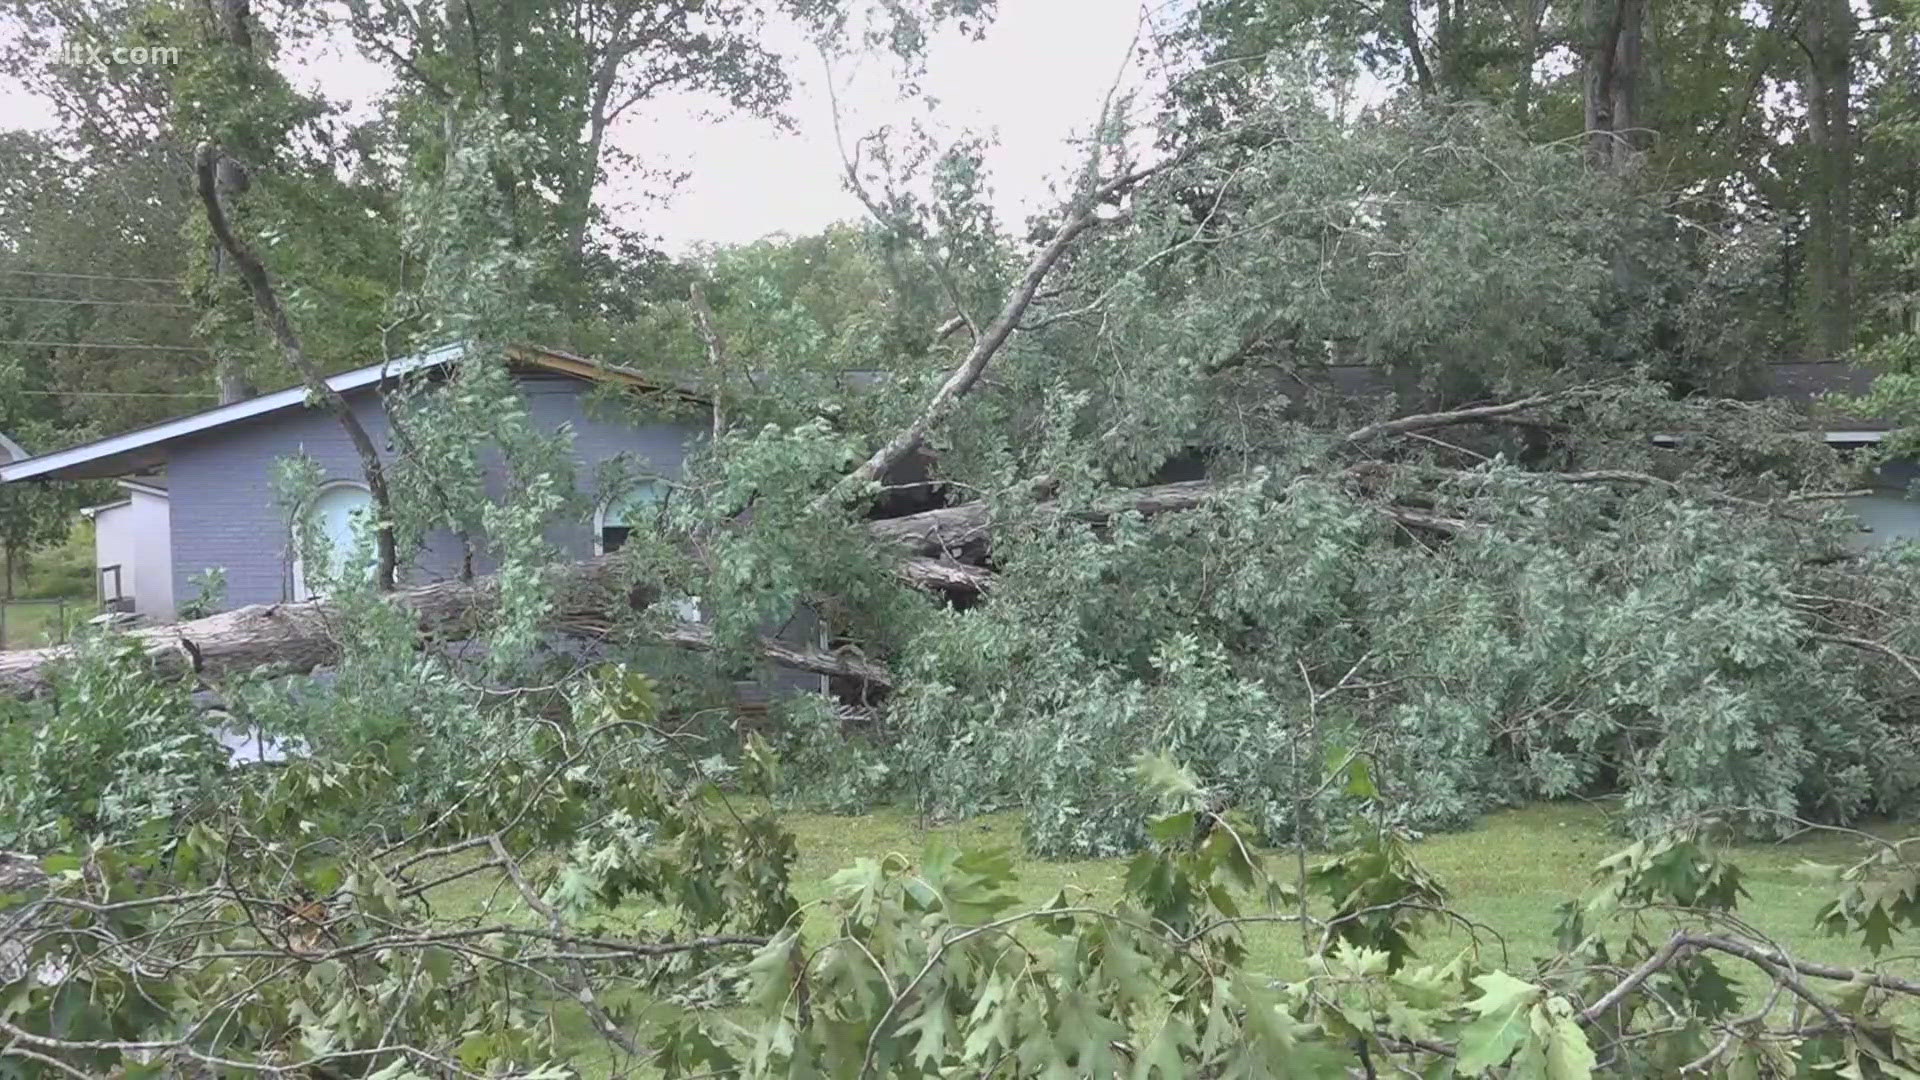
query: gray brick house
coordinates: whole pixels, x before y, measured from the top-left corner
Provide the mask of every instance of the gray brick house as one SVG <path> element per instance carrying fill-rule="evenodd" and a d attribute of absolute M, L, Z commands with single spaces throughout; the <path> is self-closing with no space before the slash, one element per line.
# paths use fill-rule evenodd
<path fill-rule="evenodd" d="M 215 566 L 225 573 L 227 606 L 281 602 L 308 598 L 288 512 L 272 490 L 276 461 L 303 453 L 319 464 L 326 478 L 316 498 L 315 517 L 337 539 L 345 535 L 351 513 L 368 502 L 359 459 L 338 422 L 326 409 L 307 407 L 305 390 L 297 386 L 59 451 L 0 464 L 0 484 L 112 478 L 152 496 L 157 513 L 95 516 L 97 528 L 127 532 L 100 538 L 105 546 L 153 565 L 144 588 L 136 585 L 120 603 L 148 622 L 173 619 L 176 604 L 196 595 L 195 575 Z M 532 418 L 546 430 L 571 429 L 578 484 L 592 497 L 596 465 L 623 453 L 668 481 L 678 476 L 688 445 L 707 428 L 696 420 L 627 420 L 588 407 L 588 395 L 605 383 L 692 400 L 692 395 L 630 370 L 549 350 L 525 348 L 513 352 L 513 371 Z M 398 378 L 431 378 L 462 354 L 458 345 L 333 375 L 328 383 L 346 397 L 377 446 L 386 447 L 391 431 L 379 398 L 380 386 Z M 591 520 L 553 522 L 548 538 L 569 555 L 584 558 L 619 544 L 629 528 L 621 507 L 601 505 Z M 405 583 L 418 584 L 459 576 L 463 553 L 448 535 L 409 555 L 402 572 Z"/>

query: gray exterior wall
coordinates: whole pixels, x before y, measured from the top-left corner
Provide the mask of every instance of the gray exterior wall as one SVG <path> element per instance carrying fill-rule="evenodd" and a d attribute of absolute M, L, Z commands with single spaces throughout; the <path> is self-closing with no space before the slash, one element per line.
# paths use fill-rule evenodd
<path fill-rule="evenodd" d="M 167 471 L 171 502 L 172 587 L 174 599 L 194 596 L 196 589 L 187 579 L 209 567 L 225 568 L 228 606 L 280 602 L 290 599 L 293 546 L 290 524 L 272 489 L 276 461 L 303 452 L 320 464 L 326 479 L 362 480 L 358 456 L 338 422 L 324 410 L 300 407 L 231 424 L 182 439 L 171 448 Z M 660 422 L 635 424 L 588 413 L 585 401 L 593 386 L 565 376 L 524 378 L 522 384 L 530 414 L 546 431 L 572 425 L 579 487 L 591 494 L 596 464 L 622 452 L 644 458 L 656 471 L 678 477 L 686 442 L 701 431 L 696 425 Z M 414 585 L 457 576 L 460 566 L 459 545 L 447 535 L 435 539 L 403 568 L 403 580 Z M 390 428 L 373 390 L 349 393 L 349 400 L 376 445 L 386 449 Z M 593 553 L 592 520 L 554 523 L 548 537 L 570 556 L 583 557 Z"/>

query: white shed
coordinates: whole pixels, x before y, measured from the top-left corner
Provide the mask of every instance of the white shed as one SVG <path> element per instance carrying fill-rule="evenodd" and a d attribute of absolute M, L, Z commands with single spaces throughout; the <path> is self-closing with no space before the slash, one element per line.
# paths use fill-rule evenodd
<path fill-rule="evenodd" d="M 167 489 L 160 482 L 121 480 L 124 498 L 81 511 L 95 522 L 96 593 L 103 606 L 133 613 L 150 622 L 169 622 L 175 615 L 171 550 L 170 507 Z"/>

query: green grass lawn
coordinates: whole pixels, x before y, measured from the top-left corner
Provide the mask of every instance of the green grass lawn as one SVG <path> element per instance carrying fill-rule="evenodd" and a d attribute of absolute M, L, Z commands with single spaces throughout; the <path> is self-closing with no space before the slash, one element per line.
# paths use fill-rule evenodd
<path fill-rule="evenodd" d="M 93 614 L 91 600 L 69 600 L 64 607 L 57 602 L 37 600 L 4 603 L 4 623 L 0 625 L 0 649 L 26 649 L 39 647 L 62 640 L 60 621 L 63 611 L 69 627 Z"/>
<path fill-rule="evenodd" d="M 1451 891 L 1456 911 L 1499 930 L 1504 939 L 1505 960 L 1491 941 L 1489 962 L 1525 977 L 1537 958 L 1551 954 L 1556 905 L 1586 893 L 1595 864 L 1629 842 L 1612 829 L 1600 806 L 1561 803 L 1491 813 L 1470 831 L 1430 835 L 1416 843 L 1417 858 Z M 1857 966 L 1871 959 L 1853 940 L 1824 936 L 1813 927 L 1812 916 L 1826 898 L 1827 889 L 1794 870 L 1800 862 L 1849 863 L 1867 852 L 1863 841 L 1833 833 L 1811 833 L 1785 843 L 1742 843 L 1724 853 L 1743 870 L 1750 897 L 1740 905 L 1743 918 L 1803 959 Z M 897 852 L 916 860 L 930 838 L 944 837 L 961 847 L 1003 846 L 1019 850 L 1019 817 L 1009 813 L 926 828 L 909 812 L 885 809 L 854 817 L 789 812 L 782 820 L 796 836 L 800 857 L 794 872 L 795 895 L 805 904 L 827 895 L 826 879 L 859 858 Z M 1052 861 L 1021 858 L 1017 891 L 1025 907 L 1040 907 L 1064 886 L 1089 892 L 1096 901 L 1119 896 L 1126 859 Z M 1253 967 L 1284 977 L 1303 972 L 1300 932 L 1291 925 L 1272 924 L 1248 928 Z M 434 895 L 443 914 L 473 910 L 492 897 L 496 916 L 519 906 L 496 882 L 467 879 Z M 607 1048 L 592 1036 L 583 1016 L 558 1015 L 565 1040 L 579 1046 L 578 1066 L 595 1075 L 607 1066 Z M 1437 930 L 1423 940 L 1422 958 L 1444 962 L 1469 943 L 1463 930 Z M 1757 972 L 1729 958 L 1722 970 L 1755 989 Z M 805 930 L 817 942 L 831 929 L 815 908 Z M 1920 975 L 1920 960 L 1895 960 L 1887 969 L 1911 977 Z M 1286 878 L 1289 852 L 1269 854 L 1269 871 Z M 1918 826 L 1875 828 L 1875 833 L 1894 838 L 1920 833 Z M 1916 952 L 1896 941 L 1896 954 Z"/>
<path fill-rule="evenodd" d="M 1611 829 L 1600 807 L 1560 802 L 1487 814 L 1473 830 L 1428 835 L 1416 844 L 1416 857 L 1452 894 L 1454 907 L 1462 914 L 1499 930 L 1509 951 L 1506 965 L 1518 973 L 1528 970 L 1535 958 L 1552 953 L 1557 904 L 1586 894 L 1595 864 L 1630 841 Z M 1832 833 L 1813 833 L 1787 842 L 1732 845 L 1724 854 L 1741 868 L 1750 897 L 1741 903 L 1742 916 L 1797 955 L 1808 959 L 1854 966 L 1871 959 L 1854 941 L 1822 935 L 1813 925 L 1813 916 L 1830 891 L 1793 869 L 1802 862 L 1849 863 L 1867 853 L 1864 841 Z M 796 893 L 803 902 L 825 895 L 824 878 L 861 856 L 896 851 L 916 857 L 930 837 L 943 834 L 960 846 L 1004 845 L 1019 848 L 1019 817 L 1010 813 L 922 830 L 908 812 L 884 810 L 852 818 L 795 813 L 784 820 L 797 837 L 801 858 L 795 872 Z M 1056 862 L 1022 858 L 1018 892 L 1028 907 L 1044 904 L 1062 885 L 1085 889 L 1107 899 L 1119 895 L 1125 859 Z M 1298 970 L 1300 939 L 1296 927 L 1276 924 L 1248 930 L 1255 966 L 1283 975 Z M 1424 955 L 1441 958 L 1468 944 L 1463 931 L 1441 932 L 1436 927 Z M 1268 870 L 1284 880 L 1290 875 L 1280 853 L 1268 854 Z M 1891 838 L 1920 834 L 1920 826 L 1874 830 Z"/>

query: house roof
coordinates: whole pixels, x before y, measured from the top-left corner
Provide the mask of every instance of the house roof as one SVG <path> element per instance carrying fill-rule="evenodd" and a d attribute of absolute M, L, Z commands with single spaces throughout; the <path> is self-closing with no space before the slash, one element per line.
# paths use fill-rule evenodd
<path fill-rule="evenodd" d="M 0 484 L 33 478 L 98 479 L 150 473 L 162 467 L 167 459 L 166 444 L 179 438 L 304 404 L 308 393 L 304 384 L 169 420 L 151 426 L 23 460 L 0 463 Z M 507 354 L 517 364 L 590 380 L 627 385 L 698 400 L 697 391 L 651 378 L 629 368 L 602 363 L 559 351 L 529 346 L 515 346 Z M 464 344 L 456 343 L 418 354 L 366 366 L 327 377 L 327 385 L 336 392 L 349 392 L 402 375 L 442 367 L 464 354 Z"/>
<path fill-rule="evenodd" d="M 1870 390 L 1877 373 L 1873 369 L 1840 361 L 1775 362 L 1765 368 L 1763 389 L 1764 397 L 1788 404 L 1824 421 L 1829 442 L 1850 443 L 1879 442 L 1895 425 L 1883 418 L 1866 418 L 1845 414 L 1823 401 L 1826 396 L 1863 396 Z"/>
<path fill-rule="evenodd" d="M 23 460 L 31 456 L 16 442 L 3 433 L 0 433 L 0 464 Z"/>

